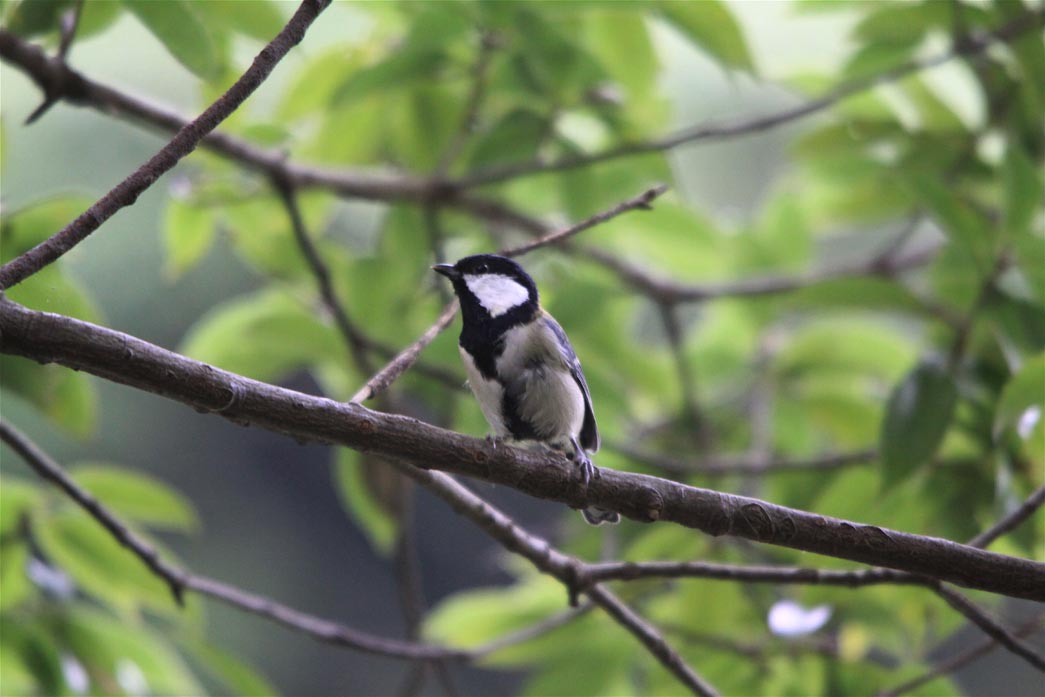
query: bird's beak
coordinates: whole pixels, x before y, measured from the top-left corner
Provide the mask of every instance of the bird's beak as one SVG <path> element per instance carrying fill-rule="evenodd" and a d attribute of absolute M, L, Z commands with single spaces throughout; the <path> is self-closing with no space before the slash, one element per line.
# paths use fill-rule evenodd
<path fill-rule="evenodd" d="M 460 278 L 461 274 L 452 264 L 437 264 L 432 266 L 432 270 L 452 280 Z"/>

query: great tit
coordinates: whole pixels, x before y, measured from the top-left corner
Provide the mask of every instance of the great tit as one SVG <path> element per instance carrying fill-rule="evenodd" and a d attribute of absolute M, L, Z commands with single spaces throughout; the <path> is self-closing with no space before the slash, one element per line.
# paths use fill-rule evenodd
<path fill-rule="evenodd" d="M 586 453 L 598 451 L 600 441 L 588 386 L 579 361 L 562 327 L 540 306 L 537 287 L 532 278 L 513 259 L 486 254 L 466 257 L 453 264 L 437 264 L 431 268 L 449 279 L 460 302 L 463 324 L 458 345 L 471 388 L 492 431 L 494 442 L 508 440 L 540 443 L 565 452 L 578 467 L 584 485 L 600 474 Z M 586 521 L 593 525 L 619 522 L 619 513 L 590 506 L 581 511 Z"/>

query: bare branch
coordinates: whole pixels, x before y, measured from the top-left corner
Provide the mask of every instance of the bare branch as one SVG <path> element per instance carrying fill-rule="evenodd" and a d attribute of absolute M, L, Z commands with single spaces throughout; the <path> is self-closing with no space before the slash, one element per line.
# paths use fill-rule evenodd
<path fill-rule="evenodd" d="M 224 418 L 290 435 L 299 440 L 335 443 L 427 468 L 435 468 L 509 486 L 535 497 L 562 502 L 576 509 L 596 505 L 640 521 L 666 520 L 715 535 L 729 535 L 916 573 L 987 591 L 1035 600 L 1045 600 L 1045 564 L 988 552 L 957 543 L 814 514 L 755 499 L 702 489 L 655 477 L 606 469 L 585 489 L 579 485 L 574 467 L 557 455 L 500 446 L 449 431 L 407 417 L 370 411 L 355 403 L 343 404 L 252 380 L 186 358 L 125 334 L 63 316 L 33 311 L 7 300 L 0 302 L 0 352 L 55 362 L 176 400 L 200 410 L 219 413 Z"/>
<path fill-rule="evenodd" d="M 388 387 L 414 363 L 422 350 L 430 344 L 452 321 L 457 311 L 457 304 L 455 299 L 446 305 L 436 322 L 431 326 L 412 344 L 400 352 L 385 366 L 369 379 L 365 385 L 351 398 L 350 402 L 357 403 L 370 399 Z"/>
<path fill-rule="evenodd" d="M 524 557 L 541 571 L 560 580 L 568 589 L 572 605 L 577 606 L 576 595 L 581 591 L 636 637 L 663 665 L 696 694 L 708 697 L 718 694 L 714 688 L 693 670 L 670 646 L 655 628 L 650 625 L 609 591 L 599 586 L 586 584 L 586 565 L 578 559 L 565 555 L 552 547 L 545 541 L 526 532 L 508 516 L 476 495 L 445 473 L 421 469 L 402 463 L 398 468 L 403 472 L 449 503 L 454 510 L 470 519 L 508 550 Z"/>
<path fill-rule="evenodd" d="M 295 610 L 263 596 L 253 594 L 217 580 L 192 573 L 161 558 L 156 550 L 139 536 L 105 506 L 77 484 L 59 465 L 23 434 L 0 419 L 0 440 L 7 444 L 41 477 L 53 483 L 104 527 L 113 537 L 134 554 L 154 573 L 169 585 L 178 603 L 182 605 L 184 591 L 188 590 L 216 599 L 228 605 L 276 622 L 323 642 L 378 655 L 407 660 L 477 660 L 504 648 L 535 638 L 581 614 L 583 609 L 566 618 L 556 617 L 497 639 L 471 650 L 447 648 L 410 641 L 401 641 L 374 636 L 328 620 Z"/>
<path fill-rule="evenodd" d="M 456 300 L 452 300 L 445 307 L 439 318 L 412 344 L 401 352 L 366 383 L 352 398 L 351 402 L 361 402 L 370 399 L 385 389 L 412 365 L 422 350 L 451 323 L 458 307 Z M 506 256 L 520 256 L 542 247 L 561 242 L 567 238 L 632 210 L 649 208 L 652 201 L 667 190 L 666 186 L 658 185 L 629 200 L 619 204 L 560 231 L 548 234 L 527 244 L 502 250 L 497 253 Z"/>
<path fill-rule="evenodd" d="M 728 122 L 712 122 L 701 124 L 652 140 L 627 143 L 594 153 L 569 156 L 549 162 L 539 159 L 483 169 L 473 173 L 459 182 L 463 188 L 479 187 L 533 175 L 579 168 L 619 158 L 670 150 L 683 145 L 701 142 L 714 142 L 762 132 L 829 109 L 845 99 L 874 87 L 896 81 L 914 73 L 938 66 L 958 57 L 975 55 L 984 51 L 996 42 L 1006 42 L 1042 26 L 1045 12 L 1027 12 L 991 32 L 981 35 L 965 35 L 947 51 L 931 58 L 913 60 L 879 74 L 840 85 L 820 97 L 776 113 Z"/>
<path fill-rule="evenodd" d="M 955 671 L 990 653 L 999 647 L 999 643 L 993 639 L 988 639 L 939 663 L 934 667 L 923 674 L 886 691 L 879 692 L 877 697 L 898 697 L 915 689 L 933 680 Z M 1017 637 L 1025 637 L 1041 629 L 1045 616 L 1039 614 L 1018 627 L 1013 633 Z"/>
<path fill-rule="evenodd" d="M 350 319 L 347 312 L 336 295 L 329 270 L 312 241 L 305 226 L 293 187 L 286 182 L 275 180 L 274 184 L 287 212 L 295 239 L 316 281 L 322 302 L 335 321 L 337 327 L 348 347 L 349 351 L 358 371 L 363 375 L 371 373 L 373 369 L 368 353 L 368 340 Z"/>
<path fill-rule="evenodd" d="M 624 443 L 610 441 L 603 444 L 608 448 L 642 464 L 654 467 L 666 473 L 681 477 L 694 475 L 715 476 L 726 476 L 740 474 L 754 474 L 798 472 L 817 470 L 832 470 L 872 462 L 877 456 L 877 450 L 870 448 L 850 452 L 830 453 L 813 457 L 771 459 L 747 453 L 715 456 L 691 462 L 638 449 Z"/>
<path fill-rule="evenodd" d="M 1001 536 L 1015 529 L 1038 510 L 1045 502 L 1045 484 L 1033 492 L 1021 505 L 999 520 L 993 525 L 968 541 L 969 546 L 981 548 L 986 548 Z"/>
<path fill-rule="evenodd" d="M 1045 657 L 1016 637 L 963 595 L 940 582 L 932 589 L 953 608 L 964 616 L 995 641 L 1040 671 L 1045 672 Z"/>
<path fill-rule="evenodd" d="M 489 69 L 494 52 L 498 45 L 498 39 L 491 31 L 481 31 L 479 38 L 479 50 L 472 72 L 472 82 L 458 128 L 435 168 L 435 177 L 442 180 L 460 154 L 476 127 L 479 111 L 485 94 Z"/>
<path fill-rule="evenodd" d="M 106 509 L 96 498 L 76 484 L 61 467 L 29 439 L 4 421 L 0 420 L 0 440 L 9 445 L 38 475 L 54 484 L 99 522 L 120 544 L 130 550 L 156 575 L 165 581 L 178 605 L 184 605 L 183 591 L 186 585 L 186 573 L 161 559 L 156 549 L 142 539 Z"/>
<path fill-rule="evenodd" d="M 139 195 L 195 148 L 203 137 L 240 106 L 268 76 L 276 65 L 303 37 L 307 29 L 331 0 L 304 0 L 282 31 L 259 53 L 250 67 L 224 94 L 193 121 L 180 130 L 160 151 L 96 202 L 77 218 L 53 236 L 0 267 L 0 289 L 6 289 L 23 280 L 60 257 L 86 238 L 120 209 L 134 203 Z M 9 42 L 5 33 L 0 35 L 0 49 Z"/>
<path fill-rule="evenodd" d="M 609 209 L 562 230 L 542 236 L 537 239 L 525 244 L 501 250 L 499 254 L 508 257 L 515 257 L 523 255 L 541 247 L 559 243 L 581 232 L 612 219 L 626 212 L 637 209 L 648 210 L 652 209 L 652 202 L 668 190 L 668 186 L 664 184 L 658 184 L 640 194 Z"/>

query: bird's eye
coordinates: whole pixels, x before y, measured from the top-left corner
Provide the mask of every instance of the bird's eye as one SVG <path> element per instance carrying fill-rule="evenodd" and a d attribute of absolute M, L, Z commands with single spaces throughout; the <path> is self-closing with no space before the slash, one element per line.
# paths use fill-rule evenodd
<path fill-rule="evenodd" d="M 480 273 L 484 273 L 488 272 L 488 266 L 485 264 L 481 264 L 476 270 Z"/>

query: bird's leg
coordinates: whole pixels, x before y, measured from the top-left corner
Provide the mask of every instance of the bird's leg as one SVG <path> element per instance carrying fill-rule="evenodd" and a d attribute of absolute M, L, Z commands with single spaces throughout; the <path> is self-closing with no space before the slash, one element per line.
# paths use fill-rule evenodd
<path fill-rule="evenodd" d="M 570 441 L 574 450 L 572 461 L 579 466 L 581 473 L 582 485 L 586 488 L 592 478 L 599 478 L 601 475 L 598 469 L 591 461 L 579 444 L 575 436 L 571 436 Z"/>

